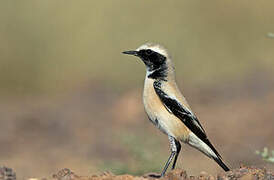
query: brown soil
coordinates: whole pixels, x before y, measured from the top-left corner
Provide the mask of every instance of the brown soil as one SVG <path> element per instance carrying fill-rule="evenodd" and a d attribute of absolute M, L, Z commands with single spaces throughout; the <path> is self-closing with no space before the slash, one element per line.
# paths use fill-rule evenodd
<path fill-rule="evenodd" d="M 254 179 L 263 180 L 273 180 L 274 178 L 274 173 L 271 172 L 266 169 L 263 169 L 251 167 L 239 167 L 241 168 L 230 170 L 232 171 L 220 173 L 216 176 L 211 175 L 205 172 L 201 172 L 199 176 L 191 176 L 187 174 L 185 170 L 181 169 L 176 169 L 167 173 L 163 178 L 158 179 L 167 180 L 222 180 L 256 180 Z M 55 180 L 134 180 L 157 179 L 158 174 L 153 173 L 149 173 L 142 176 L 134 176 L 127 174 L 119 175 L 115 175 L 110 172 L 105 172 L 99 175 L 83 176 L 81 176 L 77 175 L 68 169 L 62 169 L 56 174 L 54 174 L 52 178 Z"/>
<path fill-rule="evenodd" d="M 241 168 L 230 170 L 232 171 L 220 173 L 214 176 L 209 174 L 205 172 L 201 172 L 198 176 L 192 176 L 187 174 L 185 170 L 181 169 L 176 169 L 167 173 L 163 178 L 159 178 L 159 174 L 153 173 L 148 173 L 142 176 L 135 176 L 128 174 L 119 175 L 115 175 L 110 172 L 104 172 L 100 175 L 80 176 L 73 172 L 69 169 L 65 168 L 52 175 L 52 177 L 46 178 L 31 178 L 27 180 L 146 180 L 144 179 L 151 180 L 155 179 L 170 180 L 239 180 L 274 180 L 274 174 L 266 169 L 262 169 L 253 167 L 239 167 Z M 0 180 L 16 180 L 16 176 L 12 169 L 4 167 L 0 167 Z"/>

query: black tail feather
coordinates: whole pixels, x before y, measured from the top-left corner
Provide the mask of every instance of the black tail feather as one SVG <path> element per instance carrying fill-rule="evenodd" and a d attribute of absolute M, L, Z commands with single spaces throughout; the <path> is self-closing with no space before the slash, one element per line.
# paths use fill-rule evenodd
<path fill-rule="evenodd" d="M 224 163 L 221 158 L 218 157 L 214 158 L 216 157 L 212 158 L 225 170 L 223 171 L 230 171 L 230 170 Z"/>
<path fill-rule="evenodd" d="M 229 171 L 230 169 L 226 166 L 222 160 L 222 157 L 221 156 L 214 147 L 208 139 L 207 138 L 204 140 L 204 144 L 205 142 L 211 149 L 215 154 L 217 157 L 212 157 L 224 170 L 225 171 Z"/>

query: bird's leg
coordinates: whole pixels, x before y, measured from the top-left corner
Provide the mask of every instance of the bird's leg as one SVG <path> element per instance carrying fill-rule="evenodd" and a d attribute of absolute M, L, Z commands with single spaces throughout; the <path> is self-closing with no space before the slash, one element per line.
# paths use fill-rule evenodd
<path fill-rule="evenodd" d="M 181 145 L 180 142 L 175 139 L 175 143 L 177 150 L 174 161 L 172 166 L 172 170 L 175 168 L 177 160 L 178 157 L 181 149 Z"/>
<path fill-rule="evenodd" d="M 168 161 L 167 161 L 161 174 L 161 177 L 163 177 L 170 164 L 174 157 L 177 153 L 176 141 L 174 137 L 170 136 L 168 136 L 170 142 L 171 154 L 168 159 Z"/>

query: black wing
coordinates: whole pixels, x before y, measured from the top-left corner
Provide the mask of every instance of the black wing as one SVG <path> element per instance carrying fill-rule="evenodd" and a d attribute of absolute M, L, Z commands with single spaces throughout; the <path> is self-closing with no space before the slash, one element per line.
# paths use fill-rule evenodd
<path fill-rule="evenodd" d="M 182 106 L 180 102 L 177 101 L 177 100 L 170 97 L 163 91 L 161 89 L 161 83 L 157 81 L 155 81 L 154 84 L 154 88 L 156 92 L 156 93 L 159 97 L 164 105 L 170 113 L 172 113 L 182 121 L 194 134 L 211 148 L 217 156 L 221 158 L 221 157 L 217 151 L 213 146 L 208 139 L 204 130 L 200 123 L 195 115 L 186 108 Z"/>

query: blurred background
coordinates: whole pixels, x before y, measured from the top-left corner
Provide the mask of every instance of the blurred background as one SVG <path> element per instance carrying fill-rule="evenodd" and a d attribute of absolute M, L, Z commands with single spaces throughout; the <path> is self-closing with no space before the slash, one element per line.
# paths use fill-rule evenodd
<path fill-rule="evenodd" d="M 274 150 L 274 34 L 274 15 L 273 11 L 274 1 L 243 0 L 239 1 L 167 1 L 147 0 L 129 1 L 125 0 L 107 1 L 70 0 L 48 1 L 37 0 L 15 1 L 0 1 L 0 164 L 13 168 L 19 177 L 46 177 L 60 169 L 67 167 L 80 174 L 85 175 L 109 170 L 117 174 L 130 173 L 139 175 L 148 172 L 160 172 L 169 155 L 169 140 L 149 122 L 143 108 L 142 99 L 142 92 L 145 69 L 143 64 L 138 59 L 120 54 L 125 50 L 131 50 L 147 42 L 154 42 L 162 44 L 169 49 L 175 64 L 178 83 L 211 140 L 230 167 L 235 168 L 243 164 L 274 169 L 274 165 L 264 161 L 254 152 L 266 146 Z M 183 145 L 178 167 L 184 168 L 189 174 L 196 175 L 203 170 L 213 174 L 222 171 L 214 162 L 190 147 Z"/>

